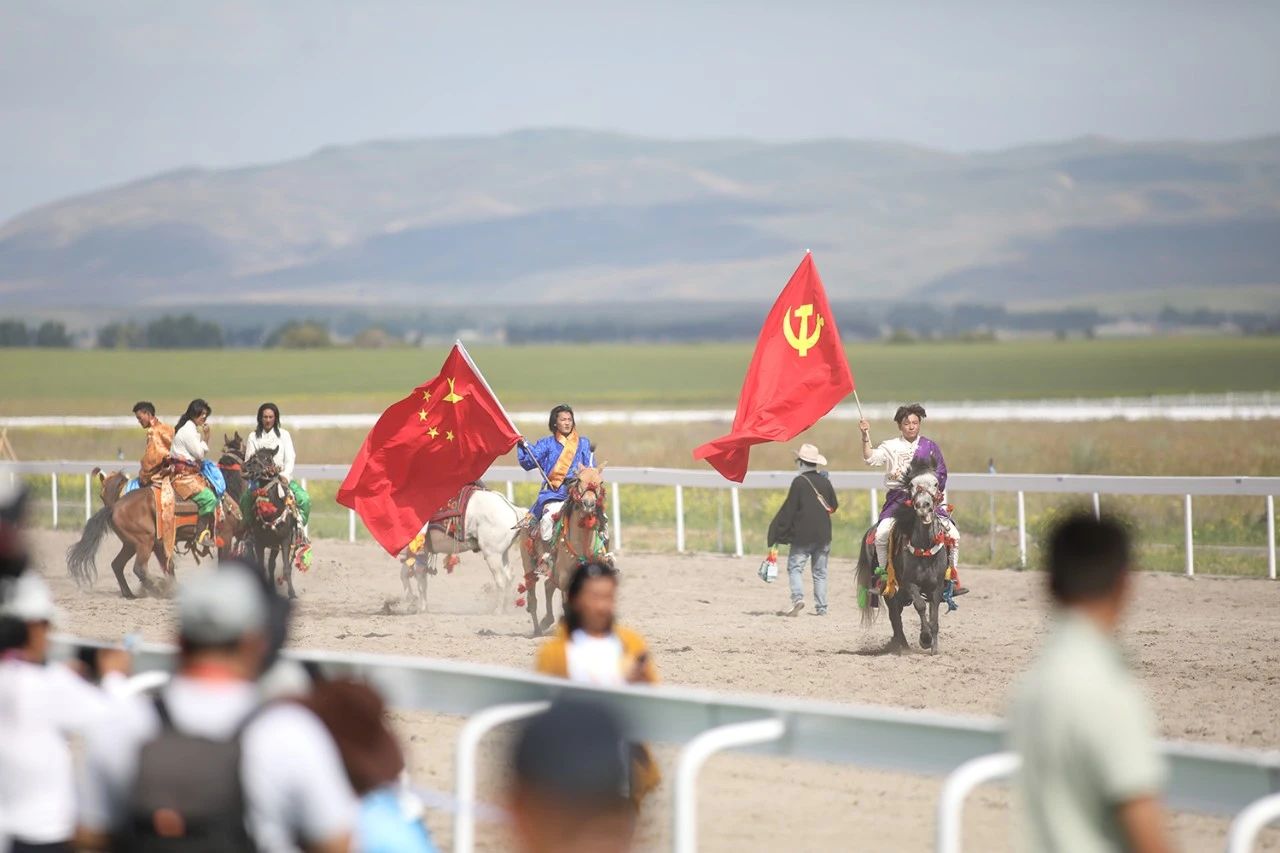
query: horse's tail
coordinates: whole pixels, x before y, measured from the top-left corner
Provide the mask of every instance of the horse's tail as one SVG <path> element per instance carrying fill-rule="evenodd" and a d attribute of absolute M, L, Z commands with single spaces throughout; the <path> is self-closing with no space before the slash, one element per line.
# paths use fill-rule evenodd
<path fill-rule="evenodd" d="M 859 558 L 857 563 L 856 572 L 857 603 L 861 614 L 861 623 L 864 627 L 873 625 L 880 611 L 879 607 L 873 606 L 873 599 L 869 591 L 875 584 L 875 576 L 869 549 L 874 548 L 873 544 L 868 543 L 867 539 L 874 534 L 876 528 L 872 528 L 868 536 L 864 536 L 860 545 Z"/>
<path fill-rule="evenodd" d="M 68 572 L 79 587 L 92 586 L 97 577 L 96 552 L 103 538 L 112 525 L 112 507 L 102 507 L 86 523 L 80 540 L 68 548 L 66 556 Z"/>

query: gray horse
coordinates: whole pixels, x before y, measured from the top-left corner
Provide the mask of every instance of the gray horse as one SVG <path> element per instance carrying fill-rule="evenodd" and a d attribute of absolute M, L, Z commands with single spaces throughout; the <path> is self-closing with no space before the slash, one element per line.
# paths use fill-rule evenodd
<path fill-rule="evenodd" d="M 938 652 L 939 608 L 943 598 L 947 565 L 947 551 L 944 537 L 945 529 L 936 513 L 941 494 L 936 472 L 936 461 L 931 459 L 914 461 L 904 481 L 911 499 L 894 513 L 895 524 L 890 546 L 897 585 L 896 593 L 886 600 L 893 633 L 888 649 L 900 652 L 909 648 L 902 624 L 902 611 L 909 604 L 915 607 L 921 621 L 919 645 L 933 654 Z M 870 547 L 864 537 L 857 568 L 858 587 L 873 587 L 875 579 Z M 874 622 L 876 601 L 868 595 L 862 605 L 863 625 Z"/>

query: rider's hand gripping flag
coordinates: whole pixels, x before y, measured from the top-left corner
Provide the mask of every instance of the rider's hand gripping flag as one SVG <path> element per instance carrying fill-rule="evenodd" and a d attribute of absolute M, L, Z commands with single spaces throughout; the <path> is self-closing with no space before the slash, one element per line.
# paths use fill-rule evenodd
<path fill-rule="evenodd" d="M 704 459 L 731 481 L 742 482 L 747 472 L 750 446 L 771 441 L 788 441 L 811 426 L 854 390 L 854 381 L 827 298 L 811 254 L 806 254 L 765 320 L 744 382 L 731 432 L 693 450 L 694 459 Z"/>
<path fill-rule="evenodd" d="M 497 458 L 510 451 L 521 436 L 461 343 L 456 343 L 438 375 L 384 412 L 365 440 L 337 494 L 337 502 L 355 510 L 376 540 L 392 555 L 398 555 L 436 511 L 468 483 L 479 479 Z"/>

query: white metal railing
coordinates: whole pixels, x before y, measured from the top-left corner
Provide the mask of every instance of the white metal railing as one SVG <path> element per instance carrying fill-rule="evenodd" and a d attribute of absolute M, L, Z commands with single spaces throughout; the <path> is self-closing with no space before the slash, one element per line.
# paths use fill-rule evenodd
<path fill-rule="evenodd" d="M 496 666 L 400 656 L 287 650 L 286 657 L 315 664 L 326 677 L 356 677 L 371 683 L 394 708 L 470 716 L 473 722 L 460 733 L 458 754 L 472 756 L 481 736 L 490 728 L 536 711 L 534 705 L 568 693 L 588 697 L 614 708 L 622 716 L 628 738 L 685 745 L 677 775 L 678 814 L 691 817 L 697 767 L 713 752 L 729 747 L 760 754 L 931 775 L 948 774 L 978 759 L 987 759 L 1004 749 L 1003 723 L 995 718 L 870 706 L 859 706 L 773 696 L 746 696 L 664 685 L 615 688 L 594 687 Z M 1160 743 L 1170 771 L 1166 797 L 1171 807 L 1231 815 L 1258 803 L 1242 833 L 1270 814 L 1258 801 L 1280 792 L 1280 752 L 1168 741 Z M 135 671 L 171 670 L 176 660 L 173 647 L 144 643 L 133 650 Z M 473 818 L 475 772 L 468 776 L 457 768 L 459 814 Z M 67 656 L 76 646 L 105 646 L 103 642 L 62 636 L 54 638 L 55 653 Z M 968 792 L 959 784 L 952 786 L 953 797 Z"/>
<path fill-rule="evenodd" d="M 1280 477 L 1225 476 L 1207 477 L 950 473 L 947 484 L 948 494 L 971 492 L 1017 494 L 1018 547 L 1020 564 L 1025 568 L 1028 556 L 1025 499 L 1026 493 L 1090 495 L 1096 512 L 1100 510 L 1100 495 L 1182 496 L 1187 577 L 1194 576 L 1194 533 L 1193 496 L 1255 497 L 1265 499 L 1267 522 L 1267 572 L 1271 580 L 1277 577 L 1274 496 L 1280 492 Z M 674 487 L 676 551 L 686 551 L 684 488 L 730 489 L 735 555 L 744 553 L 739 490 L 786 490 L 795 476 L 795 471 L 759 471 L 749 473 L 742 485 L 729 482 L 712 469 L 610 467 L 607 474 L 613 485 L 612 530 L 620 549 L 622 522 L 621 484 Z M 85 481 L 84 508 L 87 517 L 91 513 L 93 491 L 89 471 L 96 467 L 109 471 L 135 467 L 116 462 L 67 461 L 39 461 L 31 462 L 0 462 L 0 476 L 47 475 L 82 475 Z M 863 489 L 869 493 L 873 521 L 877 511 L 878 488 L 883 486 L 883 475 L 874 471 L 831 471 L 830 476 L 833 487 L 846 490 Z M 491 482 L 506 482 L 509 496 L 515 483 L 539 483 L 538 476 L 515 466 L 493 466 L 483 478 Z M 297 465 L 294 475 L 305 480 L 342 481 L 348 472 L 347 465 Z M 49 478 L 54 527 L 58 522 L 60 501 L 57 476 Z M 348 509 L 347 541 L 356 541 L 356 514 Z"/>
<path fill-rule="evenodd" d="M 1230 826 L 1227 848 L 1227 853 L 1252 853 L 1257 837 L 1270 823 L 1280 820 L 1280 793 L 1260 799 L 1238 814 Z"/>
<path fill-rule="evenodd" d="M 936 819 L 936 837 L 935 850 L 939 853 L 962 853 L 963 808 L 965 801 L 972 790 L 982 784 L 1004 778 L 1015 772 L 1020 765 L 1020 757 L 1010 752 L 1002 752 L 973 759 L 956 768 L 945 780 L 938 801 Z"/>

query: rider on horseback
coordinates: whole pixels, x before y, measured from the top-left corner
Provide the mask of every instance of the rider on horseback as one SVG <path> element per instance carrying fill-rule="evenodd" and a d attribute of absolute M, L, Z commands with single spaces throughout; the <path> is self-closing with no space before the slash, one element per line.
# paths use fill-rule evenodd
<path fill-rule="evenodd" d="M 211 552 L 213 519 L 218 499 L 202 471 L 208 449 L 209 427 L 207 421 L 211 411 L 210 405 L 202 399 L 197 398 L 190 403 L 186 411 L 178 421 L 168 461 L 173 473 L 173 486 L 178 497 L 196 503 L 198 515 L 195 548 L 206 553 Z"/>
<path fill-rule="evenodd" d="M 535 524 L 544 550 L 538 561 L 543 566 L 551 556 L 555 518 L 568 497 L 567 482 L 575 477 L 580 468 L 596 466 L 590 440 L 578 435 L 573 410 L 568 404 L 560 404 L 551 410 L 548 426 L 551 434 L 530 445 L 522 439 L 517 448 L 517 460 L 524 470 L 539 469 L 546 478 L 527 519 L 531 535 Z M 607 530 L 602 525 L 601 536 L 607 551 Z"/>
<path fill-rule="evenodd" d="M 281 427 L 279 410 L 276 404 L 266 401 L 258 408 L 256 429 L 248 435 L 245 447 L 245 460 L 253 459 L 257 452 L 264 449 L 276 451 L 274 458 L 279 477 L 288 487 L 296 508 L 299 522 L 297 534 L 300 538 L 300 549 L 309 547 L 304 528 L 309 522 L 311 503 L 310 496 L 298 481 L 293 478 L 296 456 L 290 433 Z M 245 519 L 251 516 L 256 491 L 265 483 L 255 482 L 248 485 L 241 499 L 241 509 Z"/>
<path fill-rule="evenodd" d="M 160 472 L 170 454 L 175 434 L 174 428 L 162 423 L 157 416 L 154 405 L 147 401 L 140 401 L 133 407 L 132 411 L 140 426 L 146 430 L 146 445 L 140 463 L 139 477 L 126 486 L 125 493 L 142 486 L 148 486 Z"/>
<path fill-rule="evenodd" d="M 925 409 L 918 403 L 899 406 L 894 417 L 900 431 L 900 437 L 887 440 L 873 448 L 869 433 L 870 425 L 864 417 L 859 424 L 864 459 L 869 466 L 885 466 L 886 495 L 875 531 L 875 551 L 878 567 L 885 567 L 888 561 L 890 536 L 894 526 L 894 512 L 907 501 L 910 496 L 904 486 L 904 479 L 914 460 L 926 460 L 932 457 L 935 461 L 939 488 L 945 492 L 947 471 L 941 449 L 934 441 L 920 435 L 921 422 L 926 416 Z M 949 575 L 954 573 L 958 562 L 959 532 L 939 499 L 937 513 L 946 531 Z M 968 590 L 962 588 L 955 592 L 960 595 Z"/>

